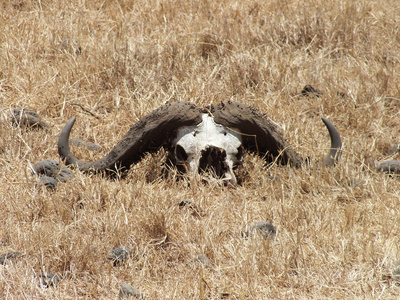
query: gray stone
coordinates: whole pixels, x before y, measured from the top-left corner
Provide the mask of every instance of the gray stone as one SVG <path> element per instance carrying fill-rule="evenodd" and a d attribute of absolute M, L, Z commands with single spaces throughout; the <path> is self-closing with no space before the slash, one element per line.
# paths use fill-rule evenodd
<path fill-rule="evenodd" d="M 30 109 L 26 108 L 17 108 L 13 110 L 12 115 L 12 120 L 14 125 L 22 127 L 35 128 L 41 128 L 39 129 L 47 128 L 49 127 L 47 123 L 41 122 L 41 117 L 34 111 Z"/>
<path fill-rule="evenodd" d="M 60 165 L 57 161 L 50 159 L 40 161 L 33 166 L 34 171 L 38 176 L 43 175 L 51 177 L 56 177 L 60 170 Z"/>
<path fill-rule="evenodd" d="M 390 174 L 400 174 L 400 161 L 398 160 L 389 160 L 379 163 L 379 165 L 377 167 L 377 171 L 380 172 L 384 172 Z"/>
<path fill-rule="evenodd" d="M 279 176 L 272 175 L 268 175 L 267 178 L 268 180 L 280 182 L 281 181 Z"/>
<path fill-rule="evenodd" d="M 46 176 L 40 176 L 39 179 L 38 186 L 43 186 L 49 189 L 55 189 L 57 185 L 58 181 L 52 177 Z"/>
<path fill-rule="evenodd" d="M 39 282 L 40 286 L 47 287 L 45 288 L 52 287 L 57 287 L 59 283 L 60 280 L 58 276 L 54 274 L 45 272 L 47 273 L 42 273 L 39 277 Z"/>
<path fill-rule="evenodd" d="M 397 144 L 395 145 L 388 150 L 387 155 L 389 156 L 397 154 L 400 154 L 400 144 Z"/>
<path fill-rule="evenodd" d="M 256 223 L 249 226 L 248 227 L 246 231 L 242 232 L 242 237 L 247 238 L 254 235 L 258 235 L 263 237 L 265 239 L 274 238 L 276 234 L 276 228 L 269 222 L 262 221 Z"/>
<path fill-rule="evenodd" d="M 94 143 L 87 141 L 85 141 L 79 138 L 72 138 L 70 141 L 70 143 L 76 146 L 81 147 L 85 147 L 90 150 L 93 151 L 98 151 L 102 148 L 100 146 Z"/>
<path fill-rule="evenodd" d="M 397 260 L 392 263 L 392 269 L 391 273 L 392 271 L 391 277 L 392 279 L 398 282 L 400 282 L 400 261 L 398 260 Z"/>
<path fill-rule="evenodd" d="M 65 182 L 73 178 L 74 176 L 72 172 L 67 168 L 64 165 L 61 169 L 61 171 L 57 174 L 56 178 L 58 181 Z"/>
<path fill-rule="evenodd" d="M 394 270 L 393 271 L 393 279 L 397 281 L 400 281 L 400 266 L 398 267 Z"/>
<path fill-rule="evenodd" d="M 206 255 L 202 254 L 199 254 L 195 256 L 193 260 L 193 263 L 195 263 L 208 267 L 212 266 L 212 262 L 211 261 Z"/>
<path fill-rule="evenodd" d="M 130 287 L 132 286 L 126 283 L 122 283 L 121 286 L 119 294 L 119 299 L 123 299 L 128 298 L 132 296 L 138 299 L 144 299 L 144 295 L 143 294 L 140 290 L 135 287 Z"/>
<path fill-rule="evenodd" d="M 1 255 L 0 256 L 0 263 L 1 265 L 5 265 L 7 262 L 8 261 L 14 261 L 23 254 L 21 252 L 17 252 L 13 251 L 11 252 L 5 253 Z"/>
<path fill-rule="evenodd" d="M 113 261 L 113 265 L 116 266 L 122 263 L 126 260 L 132 257 L 132 253 L 131 250 L 126 247 L 118 247 L 113 249 L 112 249 L 109 254 L 109 259 Z"/>
<path fill-rule="evenodd" d="M 303 96 L 307 96 L 314 95 L 318 97 L 319 97 L 324 93 L 318 89 L 317 89 L 310 85 L 306 85 L 301 92 L 302 97 Z"/>
<path fill-rule="evenodd" d="M 50 159 L 40 161 L 33 166 L 34 172 L 35 174 L 39 176 L 46 176 L 51 177 L 59 181 L 64 182 L 74 177 L 73 173 L 67 168 L 65 166 L 61 166 L 57 161 Z"/>

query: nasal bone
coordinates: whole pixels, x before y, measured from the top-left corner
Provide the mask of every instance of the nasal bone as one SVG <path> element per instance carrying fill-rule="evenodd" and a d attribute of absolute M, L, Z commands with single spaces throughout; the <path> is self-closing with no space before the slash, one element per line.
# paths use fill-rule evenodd
<path fill-rule="evenodd" d="M 224 175 L 222 179 L 222 180 L 228 184 L 230 184 L 235 185 L 237 182 L 236 176 L 234 175 L 233 171 L 229 170 L 224 174 Z"/>

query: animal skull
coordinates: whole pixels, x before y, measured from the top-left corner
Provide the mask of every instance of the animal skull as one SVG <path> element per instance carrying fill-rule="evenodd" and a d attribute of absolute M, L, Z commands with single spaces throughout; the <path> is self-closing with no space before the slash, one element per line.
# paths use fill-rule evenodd
<path fill-rule="evenodd" d="M 255 152 L 269 162 L 277 162 L 283 164 L 289 164 L 298 168 L 302 163 L 300 157 L 289 145 L 272 121 L 267 117 L 248 105 L 235 102 L 222 103 L 203 110 L 190 103 L 177 102 L 165 105 L 153 111 L 134 124 L 128 132 L 106 156 L 94 162 L 87 162 L 77 159 L 71 152 L 69 146 L 69 137 L 75 118 L 71 119 L 65 126 L 60 135 L 58 143 L 58 152 L 67 165 L 74 165 L 84 171 L 101 171 L 124 170 L 129 169 L 130 165 L 139 161 L 146 152 L 155 151 L 163 146 L 170 151 L 170 162 L 193 176 L 203 171 L 211 170 L 218 177 L 227 182 L 236 183 L 236 177 L 234 173 L 235 166 L 241 163 L 244 149 Z M 335 127 L 327 120 L 322 118 L 329 132 L 331 139 L 331 148 L 325 159 L 325 166 L 333 165 L 339 159 L 342 145 L 340 136 Z"/>
<path fill-rule="evenodd" d="M 214 172 L 216 176 L 232 183 L 236 183 L 236 177 L 233 171 L 233 167 L 241 163 L 243 151 L 241 137 L 237 132 L 230 130 L 219 124 L 216 124 L 213 118 L 207 114 L 202 114 L 202 122 L 195 126 L 184 127 L 178 130 L 177 136 L 173 143 L 175 146 L 174 153 L 176 164 L 183 165 L 189 174 L 195 175 L 204 170 L 210 169 Z"/>

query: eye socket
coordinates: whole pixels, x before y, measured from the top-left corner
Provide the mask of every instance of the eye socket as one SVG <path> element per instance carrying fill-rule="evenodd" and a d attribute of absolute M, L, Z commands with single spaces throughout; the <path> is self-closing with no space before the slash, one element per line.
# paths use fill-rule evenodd
<path fill-rule="evenodd" d="M 177 159 L 179 161 L 186 161 L 188 158 L 188 156 L 186 152 L 182 146 L 178 145 L 177 145 L 175 149 L 176 160 Z"/>

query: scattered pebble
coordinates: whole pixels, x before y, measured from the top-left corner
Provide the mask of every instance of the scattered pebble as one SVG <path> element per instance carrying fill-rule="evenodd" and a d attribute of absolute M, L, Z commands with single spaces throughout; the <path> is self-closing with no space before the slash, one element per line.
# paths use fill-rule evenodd
<path fill-rule="evenodd" d="M 1 265 L 5 265 L 7 262 L 8 261 L 14 261 L 23 254 L 21 252 L 17 252 L 13 251 L 11 252 L 5 253 L 1 255 L 0 256 L 0 263 Z"/>
<path fill-rule="evenodd" d="M 33 166 L 34 172 L 38 175 L 43 175 L 51 177 L 56 177 L 59 172 L 60 168 L 60 166 L 58 162 L 54 160 L 50 159 L 40 161 Z"/>
<path fill-rule="evenodd" d="M 301 92 L 302 97 L 303 96 L 307 96 L 314 95 L 318 97 L 324 93 L 318 89 L 317 89 L 310 85 L 306 85 Z"/>
<path fill-rule="evenodd" d="M 39 176 L 39 181 L 38 186 L 45 186 L 51 189 L 54 189 L 59 181 L 64 182 L 74 177 L 73 173 L 69 169 L 64 166 L 60 166 L 60 165 L 56 160 L 46 159 L 36 163 L 33 167 L 34 172 L 33 173 Z"/>
<path fill-rule="evenodd" d="M 378 172 L 383 172 L 391 174 L 400 174 L 400 161 L 396 160 L 386 160 L 388 161 L 384 161 L 378 164 L 377 169 Z"/>
<path fill-rule="evenodd" d="M 74 176 L 73 174 L 67 167 L 63 166 L 62 167 L 60 171 L 57 175 L 56 178 L 58 181 L 65 182 L 73 178 Z"/>
<path fill-rule="evenodd" d="M 230 295 L 230 294 L 226 292 L 222 292 L 224 293 L 221 293 L 221 299 L 229 299 Z"/>
<path fill-rule="evenodd" d="M 47 123 L 41 121 L 41 117 L 34 111 L 30 109 L 26 108 L 17 108 L 13 110 L 12 115 L 12 120 L 14 125 L 17 126 L 23 127 L 32 128 L 44 129 L 49 127 Z"/>
<path fill-rule="evenodd" d="M 109 259 L 113 261 L 113 265 L 116 266 L 117 266 L 122 263 L 126 260 L 132 257 L 132 252 L 126 247 L 119 247 L 111 250 L 109 254 Z"/>
<path fill-rule="evenodd" d="M 393 282 L 397 285 L 400 285 L 400 261 L 398 260 L 394 261 L 393 261 L 390 266 L 388 272 L 387 272 L 382 275 L 382 279 L 386 282 Z"/>
<path fill-rule="evenodd" d="M 395 280 L 400 282 L 400 266 L 397 266 L 397 268 L 393 270 L 392 274 L 392 278 Z"/>
<path fill-rule="evenodd" d="M 85 147 L 91 151 L 98 151 L 102 148 L 100 146 L 96 144 L 91 142 L 85 141 L 79 138 L 72 138 L 70 141 L 70 143 L 78 147 Z"/>
<path fill-rule="evenodd" d="M 39 277 L 39 281 L 40 285 L 47 288 L 50 287 L 57 287 L 58 285 L 60 280 L 58 276 L 54 274 L 45 272 L 47 273 L 42 273 Z"/>
<path fill-rule="evenodd" d="M 206 255 L 202 254 L 197 254 L 192 261 L 192 263 L 195 263 L 208 267 L 212 266 L 212 262 L 211 261 Z"/>
<path fill-rule="evenodd" d="M 400 144 L 397 144 L 393 146 L 387 151 L 387 155 L 389 156 L 397 154 L 400 154 Z"/>
<path fill-rule="evenodd" d="M 260 235 L 265 239 L 271 238 L 272 239 L 275 237 L 276 233 L 276 228 L 269 222 L 262 221 L 256 223 L 249 226 L 248 226 L 246 231 L 242 232 L 242 237 L 247 239 L 248 237 L 253 235 L 256 234 Z"/>
<path fill-rule="evenodd" d="M 126 283 L 122 283 L 121 286 L 119 294 L 119 299 L 121 299 L 128 298 L 132 296 L 138 299 L 144 299 L 144 296 L 142 292 L 135 287 L 130 287 L 132 286 Z"/>
<path fill-rule="evenodd" d="M 266 178 L 271 181 L 275 181 L 279 182 L 281 181 L 279 176 L 272 175 L 268 175 Z"/>
<path fill-rule="evenodd" d="M 38 186 L 43 186 L 49 189 L 55 189 L 57 185 L 58 181 L 52 177 L 46 176 L 40 176 L 39 179 Z"/>

